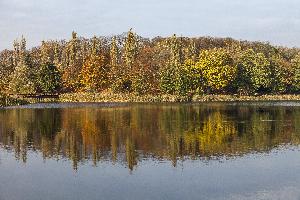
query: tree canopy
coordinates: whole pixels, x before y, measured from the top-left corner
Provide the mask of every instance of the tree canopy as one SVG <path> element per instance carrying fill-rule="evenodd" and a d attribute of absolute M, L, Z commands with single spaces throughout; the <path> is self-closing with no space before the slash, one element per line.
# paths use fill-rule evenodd
<path fill-rule="evenodd" d="M 240 41 L 229 38 L 218 38 L 206 37 L 190 38 L 173 35 L 169 37 L 143 38 L 130 29 L 127 33 L 110 37 L 93 37 L 89 39 L 78 36 L 76 32 L 72 33 L 70 40 L 55 41 L 57 40 L 42 41 L 41 45 L 30 49 L 26 49 L 26 41 L 24 37 L 14 42 L 12 50 L 3 50 L 0 54 L 0 93 L 42 93 L 89 91 L 99 92 L 104 91 L 121 92 L 125 93 L 132 92 L 140 94 L 174 94 L 178 95 L 203 94 L 252 94 L 257 93 L 264 94 L 268 93 L 277 94 L 289 93 L 294 94 L 300 92 L 300 49 L 275 46 L 261 42 Z"/>

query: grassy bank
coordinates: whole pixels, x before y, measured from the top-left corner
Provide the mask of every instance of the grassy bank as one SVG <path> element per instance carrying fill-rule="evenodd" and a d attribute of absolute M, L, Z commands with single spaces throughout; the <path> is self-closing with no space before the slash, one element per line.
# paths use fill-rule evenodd
<path fill-rule="evenodd" d="M 192 97 L 181 96 L 177 95 L 139 95 L 131 93 L 126 94 L 122 93 L 122 94 L 109 93 L 105 92 L 106 93 L 66 93 L 60 95 L 59 99 L 45 99 L 38 101 L 35 99 L 19 99 L 0 94 L 0 108 L 2 107 L 15 106 L 33 103 L 42 102 L 119 102 L 117 103 L 124 102 L 180 102 L 234 102 L 260 101 L 300 101 L 300 95 L 272 95 L 250 96 L 224 95 L 196 95 Z"/>
<path fill-rule="evenodd" d="M 8 96 L 4 94 L 0 94 L 0 108 L 2 107 L 15 106 L 27 104 L 29 103 L 28 101 L 24 100 L 11 97 Z"/>
<path fill-rule="evenodd" d="M 251 96 L 224 95 L 196 95 L 192 97 L 186 97 L 174 95 L 137 95 L 132 93 L 128 94 L 101 93 L 69 93 L 60 95 L 59 102 L 217 102 L 240 101 L 292 101 L 290 100 L 296 101 L 300 100 L 300 95 L 273 95 Z"/>

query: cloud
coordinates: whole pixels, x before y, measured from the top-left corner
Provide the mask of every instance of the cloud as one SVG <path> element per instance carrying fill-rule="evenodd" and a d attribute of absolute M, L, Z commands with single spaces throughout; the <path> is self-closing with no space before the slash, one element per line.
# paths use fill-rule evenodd
<path fill-rule="evenodd" d="M 224 37 L 233 37 L 238 39 L 259 40 L 269 41 L 275 44 L 294 46 L 300 46 L 299 24 L 300 16 L 298 9 L 300 6 L 300 2 L 296 0 L 254 0 L 250 1 L 238 0 L 212 0 L 208 1 L 200 0 L 189 0 L 185 1 L 179 0 L 102 0 L 101 1 L 93 0 L 86 1 L 82 0 L 12 0 L 8 1 L 0 0 L 0 16 L 2 20 L 0 22 L 0 49 L 11 47 L 11 42 L 17 37 L 23 34 L 28 38 L 28 44 L 31 46 L 37 45 L 42 39 L 55 39 L 68 38 L 72 30 L 78 31 L 80 35 L 89 37 L 93 35 L 105 35 L 122 33 L 132 27 L 140 34 L 149 37 L 160 35 L 166 36 L 175 33 L 190 36 L 199 36 L 206 35 Z"/>

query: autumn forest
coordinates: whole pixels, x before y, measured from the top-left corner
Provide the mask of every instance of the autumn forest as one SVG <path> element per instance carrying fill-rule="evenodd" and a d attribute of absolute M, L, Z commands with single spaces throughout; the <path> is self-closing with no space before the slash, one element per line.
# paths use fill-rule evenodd
<path fill-rule="evenodd" d="M 41 45 L 27 50 L 26 41 L 24 37 L 13 42 L 13 50 L 3 50 L 0 54 L 0 92 L 6 94 L 50 93 L 101 92 L 109 91 L 115 93 L 154 94 L 174 94 L 183 96 L 209 94 L 239 94 L 243 95 L 266 94 L 295 94 L 300 92 L 300 49 L 274 46 L 268 43 L 258 42 L 240 41 L 229 38 L 222 38 L 202 37 L 194 38 L 180 37 L 175 35 L 166 38 L 158 37 L 151 39 L 140 37 L 132 29 L 121 35 L 106 37 L 95 37 L 88 39 L 79 36 L 74 31 L 70 40 L 54 41 L 56 40 L 42 41 Z"/>

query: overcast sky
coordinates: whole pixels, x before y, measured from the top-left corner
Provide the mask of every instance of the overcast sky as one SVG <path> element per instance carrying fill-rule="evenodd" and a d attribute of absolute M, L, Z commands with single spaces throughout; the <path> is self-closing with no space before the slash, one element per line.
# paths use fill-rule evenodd
<path fill-rule="evenodd" d="M 27 38 L 28 46 L 34 46 L 39 44 L 41 40 L 52 39 L 66 39 L 70 38 L 71 33 L 74 29 L 80 36 L 90 37 L 94 35 L 104 35 L 119 34 L 129 30 L 130 26 L 139 34 L 146 37 L 151 37 L 159 35 L 164 36 L 170 35 L 174 33 L 185 36 L 207 36 L 230 37 L 238 39 L 268 41 L 276 45 L 296 46 L 300 47 L 300 0 L 294 0 L 177 0 L 0 0 L 0 49 L 11 48 L 13 40 L 23 35 Z"/>

